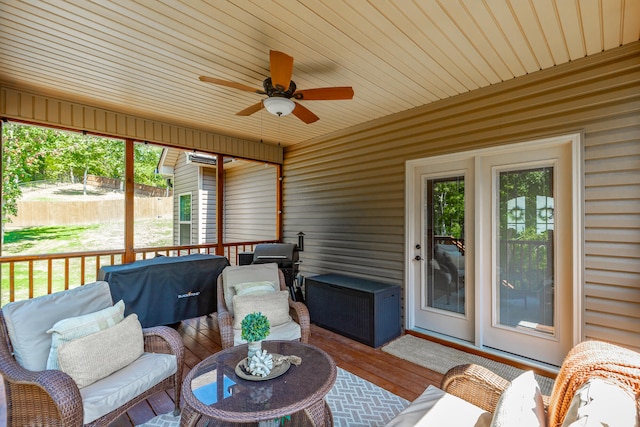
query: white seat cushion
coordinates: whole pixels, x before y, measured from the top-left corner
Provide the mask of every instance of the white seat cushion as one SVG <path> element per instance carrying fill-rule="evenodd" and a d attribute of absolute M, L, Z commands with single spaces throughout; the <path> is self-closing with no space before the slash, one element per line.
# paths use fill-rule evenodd
<path fill-rule="evenodd" d="M 46 332 L 59 320 L 95 312 L 114 305 L 112 299 L 108 283 L 101 281 L 84 285 L 73 289 L 31 299 L 9 303 L 2 308 L 11 342 L 14 350 L 16 361 L 24 368 L 34 371 L 41 371 L 45 369 L 52 342 L 51 335 Z"/>
<path fill-rule="evenodd" d="M 270 333 L 266 340 L 279 340 L 288 341 L 297 340 L 301 338 L 301 329 L 299 324 L 292 320 L 288 322 L 271 328 Z M 241 329 L 234 329 L 234 345 L 246 344 L 248 342 L 241 338 Z"/>
<path fill-rule="evenodd" d="M 385 426 L 390 427 L 407 427 L 418 426 L 431 427 L 444 426 L 467 427 L 488 427 L 491 421 L 491 414 L 462 399 L 444 392 L 444 391 L 433 386 L 429 386 L 421 395 Z"/>
<path fill-rule="evenodd" d="M 173 374 L 178 370 L 175 355 L 152 353 L 145 353 L 131 364 L 107 377 L 81 389 L 80 393 L 83 399 L 84 419 L 84 424 L 91 422 L 116 409 Z"/>

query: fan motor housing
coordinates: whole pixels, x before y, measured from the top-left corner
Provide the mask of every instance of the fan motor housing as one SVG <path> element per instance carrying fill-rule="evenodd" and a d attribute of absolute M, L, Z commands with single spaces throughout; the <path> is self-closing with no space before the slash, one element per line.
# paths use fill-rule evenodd
<path fill-rule="evenodd" d="M 289 86 L 287 90 L 285 90 L 279 86 L 273 86 L 271 78 L 267 77 L 263 82 L 263 86 L 266 93 L 269 97 L 278 96 L 288 98 L 292 98 L 296 90 L 296 86 L 295 82 L 291 80 Z"/>

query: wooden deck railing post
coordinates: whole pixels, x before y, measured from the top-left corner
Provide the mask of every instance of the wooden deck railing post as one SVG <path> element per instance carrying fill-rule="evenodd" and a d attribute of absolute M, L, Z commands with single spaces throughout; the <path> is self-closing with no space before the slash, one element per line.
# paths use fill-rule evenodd
<path fill-rule="evenodd" d="M 216 255 L 224 255 L 224 235 L 223 231 L 224 223 L 224 185 L 225 187 L 224 178 L 224 156 L 218 153 L 216 164 L 216 242 Z"/>
<path fill-rule="evenodd" d="M 134 222 L 134 193 L 135 189 L 134 174 L 134 141 L 128 138 L 125 142 L 125 219 L 124 242 L 125 246 L 124 263 L 129 263 L 135 261 L 134 242 L 134 230 L 133 226 Z"/>
<path fill-rule="evenodd" d="M 282 174 L 283 168 L 281 164 L 277 164 L 276 167 L 277 178 L 276 197 L 277 220 L 276 223 L 276 238 L 278 241 L 282 241 L 283 235 L 283 176 Z"/>

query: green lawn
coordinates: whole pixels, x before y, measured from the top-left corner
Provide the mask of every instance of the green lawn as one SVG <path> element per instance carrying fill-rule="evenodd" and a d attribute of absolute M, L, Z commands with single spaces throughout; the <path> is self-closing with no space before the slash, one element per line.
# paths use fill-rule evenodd
<path fill-rule="evenodd" d="M 5 231 L 2 256 L 44 254 L 122 249 L 124 245 L 124 223 L 100 224 L 65 226 L 32 227 Z M 32 263 L 33 267 L 30 274 L 28 261 L 14 265 L 14 300 L 29 299 L 29 275 L 32 274 L 34 286 L 33 296 L 48 294 L 48 261 L 37 260 Z M 172 244 L 172 219 L 151 219 L 147 220 L 135 220 L 135 247 L 147 247 L 168 246 Z M 81 266 L 80 259 L 70 259 L 69 270 L 68 284 L 70 288 L 78 286 L 82 282 L 87 283 L 97 280 L 95 258 L 85 260 L 84 280 L 81 280 Z M 52 292 L 65 289 L 65 260 L 52 260 Z M 10 266 L 2 263 L 0 289 L 0 307 L 10 301 Z M 100 266 L 111 264 L 110 257 L 101 257 Z M 116 257 L 116 263 L 121 262 Z"/>

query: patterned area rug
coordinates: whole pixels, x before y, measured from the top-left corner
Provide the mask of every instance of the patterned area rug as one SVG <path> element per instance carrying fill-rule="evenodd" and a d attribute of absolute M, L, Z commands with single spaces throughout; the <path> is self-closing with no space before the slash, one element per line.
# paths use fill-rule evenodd
<path fill-rule="evenodd" d="M 406 407 L 409 402 L 339 367 L 335 385 L 327 395 L 326 399 L 332 411 L 335 427 L 374 427 L 383 426 Z M 175 427 L 179 425 L 180 417 L 175 417 L 170 414 L 164 414 L 154 418 L 139 427 Z"/>
<path fill-rule="evenodd" d="M 461 351 L 427 340 L 410 335 L 404 335 L 381 348 L 383 351 L 432 370 L 443 374 L 456 365 L 473 363 L 482 366 L 510 381 L 524 372 L 517 368 L 479 356 Z M 547 377 L 535 374 L 536 379 L 543 395 L 550 395 L 553 387 L 554 380 Z"/>

